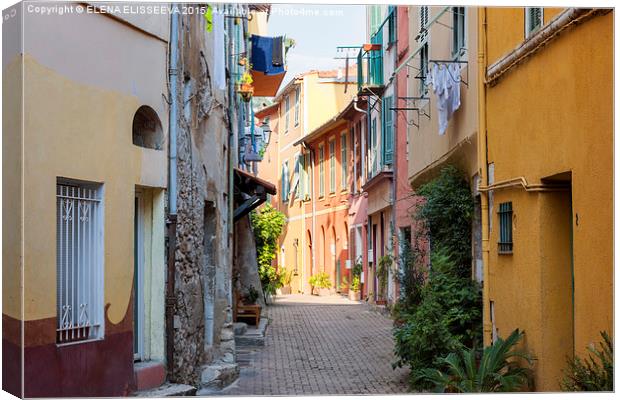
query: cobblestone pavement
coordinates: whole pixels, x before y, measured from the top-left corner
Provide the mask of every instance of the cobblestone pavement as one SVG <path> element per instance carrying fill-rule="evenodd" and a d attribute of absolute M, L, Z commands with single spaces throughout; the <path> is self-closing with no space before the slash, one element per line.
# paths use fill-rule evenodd
<path fill-rule="evenodd" d="M 233 395 L 308 395 L 331 394 L 382 394 L 405 393 L 407 389 L 406 381 L 407 371 L 403 369 L 392 370 L 391 363 L 393 359 L 393 343 L 391 335 L 392 322 L 389 318 L 371 309 L 368 305 L 352 302 L 340 296 L 319 297 L 299 295 L 279 296 L 275 303 L 268 308 L 270 322 L 266 332 L 264 347 L 237 347 L 238 359 L 241 369 L 239 380 L 222 393 Z"/>

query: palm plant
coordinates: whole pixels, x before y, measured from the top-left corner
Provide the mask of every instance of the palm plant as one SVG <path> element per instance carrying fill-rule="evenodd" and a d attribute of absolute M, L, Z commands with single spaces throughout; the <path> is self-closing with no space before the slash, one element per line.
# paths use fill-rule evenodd
<path fill-rule="evenodd" d="M 512 349 L 524 335 L 517 329 L 505 340 L 499 338 L 493 345 L 485 347 L 478 362 L 477 352 L 475 348 L 462 350 L 461 353 L 451 353 L 446 357 L 441 359 L 447 368 L 447 374 L 441 370 L 428 368 L 417 373 L 414 379 L 424 381 L 434 385 L 437 392 L 455 392 L 459 393 L 478 392 L 511 392 L 520 390 L 527 384 L 531 373 L 530 367 L 534 360 L 528 353 Z M 519 362 L 521 360 L 525 361 L 529 367 L 522 367 Z"/>
<path fill-rule="evenodd" d="M 614 378 L 613 371 L 613 344 L 607 332 L 601 332 L 603 340 L 600 344 L 601 350 L 599 351 L 593 344 L 588 347 L 589 352 L 588 359 L 583 360 L 579 357 L 575 357 L 569 361 L 569 367 L 565 374 L 561 383 L 561 388 L 566 391 L 613 391 L 613 382 Z"/>

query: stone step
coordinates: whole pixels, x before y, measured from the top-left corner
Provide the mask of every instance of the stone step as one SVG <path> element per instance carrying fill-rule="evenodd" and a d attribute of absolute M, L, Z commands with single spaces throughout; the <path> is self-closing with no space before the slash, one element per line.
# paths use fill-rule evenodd
<path fill-rule="evenodd" d="M 238 378 L 240 369 L 237 363 L 230 363 L 222 361 L 218 361 L 209 365 L 205 365 L 202 370 L 200 388 L 201 393 L 207 392 L 218 391 L 223 389 L 232 383 Z"/>
<path fill-rule="evenodd" d="M 243 335 L 247 330 L 247 324 L 242 322 L 237 322 L 233 324 L 233 327 L 235 336 Z"/>
<path fill-rule="evenodd" d="M 164 384 L 156 388 L 148 390 L 139 391 L 134 393 L 134 397 L 147 397 L 151 398 L 170 397 L 195 396 L 197 388 L 189 385 L 172 383 L 164 383 Z"/>
<path fill-rule="evenodd" d="M 269 320 L 265 317 L 261 317 L 258 327 L 250 327 L 248 326 L 246 331 L 244 334 L 235 336 L 235 341 L 237 346 L 264 346 L 265 334 Z"/>

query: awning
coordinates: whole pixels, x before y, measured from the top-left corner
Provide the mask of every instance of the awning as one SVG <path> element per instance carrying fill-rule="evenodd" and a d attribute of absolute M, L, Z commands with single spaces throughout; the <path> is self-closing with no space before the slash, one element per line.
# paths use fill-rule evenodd
<path fill-rule="evenodd" d="M 235 203 L 239 205 L 234 210 L 233 218 L 235 222 L 266 201 L 267 194 L 275 195 L 277 191 L 275 186 L 269 182 L 238 168 L 234 168 Z"/>

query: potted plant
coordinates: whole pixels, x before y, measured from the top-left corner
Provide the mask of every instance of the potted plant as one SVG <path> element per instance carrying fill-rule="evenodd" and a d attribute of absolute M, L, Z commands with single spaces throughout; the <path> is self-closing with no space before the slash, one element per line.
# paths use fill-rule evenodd
<path fill-rule="evenodd" d="M 254 88 L 252 84 L 253 83 L 253 79 L 251 75 L 247 70 L 242 75 L 237 84 L 237 91 L 245 102 L 249 102 L 253 96 Z"/>
<path fill-rule="evenodd" d="M 348 292 L 348 296 L 349 300 L 355 301 L 359 301 L 361 298 L 360 285 L 361 287 L 360 277 L 355 275 L 351 282 L 350 289 Z"/>
<path fill-rule="evenodd" d="M 386 305 L 387 303 L 386 293 L 387 289 L 388 272 L 391 265 L 393 261 L 391 255 L 385 255 L 380 257 L 378 261 L 377 276 L 379 285 L 378 290 L 378 298 L 376 302 L 379 305 Z"/>
<path fill-rule="evenodd" d="M 309 282 L 311 289 L 311 293 L 321 296 L 329 295 L 329 290 L 331 287 L 331 282 L 329 276 L 326 272 L 322 272 L 317 274 L 310 277 Z"/>
<path fill-rule="evenodd" d="M 252 305 L 256 304 L 256 300 L 257 300 L 259 296 L 259 292 L 253 287 L 255 286 L 250 286 L 246 294 L 243 298 L 245 304 L 248 305 Z"/>
<path fill-rule="evenodd" d="M 291 288 L 290 284 L 292 279 L 292 271 L 287 271 L 285 267 L 281 267 L 279 272 L 282 285 L 279 289 L 280 294 L 285 295 L 291 294 Z"/>
<path fill-rule="evenodd" d="M 359 301 L 361 298 L 361 276 L 363 268 L 361 256 L 360 258 L 359 256 L 352 270 L 352 281 L 348 293 L 349 299 L 355 301 Z"/>
<path fill-rule="evenodd" d="M 349 288 L 349 284 L 347 276 L 343 276 L 342 279 L 341 284 L 340 282 L 339 289 L 340 293 L 344 293 L 345 294 L 348 292 Z"/>

